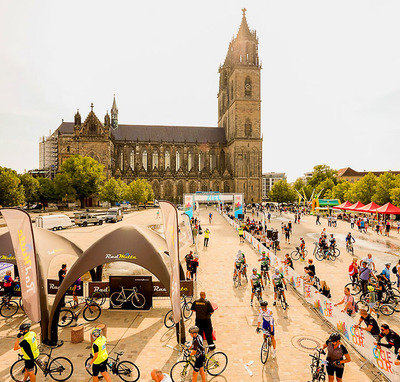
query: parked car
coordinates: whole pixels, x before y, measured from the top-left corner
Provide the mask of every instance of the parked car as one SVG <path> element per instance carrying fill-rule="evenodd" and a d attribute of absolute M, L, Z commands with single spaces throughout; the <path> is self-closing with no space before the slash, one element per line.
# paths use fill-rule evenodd
<path fill-rule="evenodd" d="M 39 216 L 37 216 L 35 222 L 36 226 L 42 228 L 52 230 L 54 230 L 52 231 L 64 229 L 69 227 L 72 226 L 72 221 L 67 215 L 61 214 L 57 215 Z"/>
<path fill-rule="evenodd" d="M 117 222 L 122 220 L 123 218 L 123 213 L 121 208 L 119 207 L 116 207 L 108 209 L 107 213 L 105 217 L 105 221 L 108 222 L 117 223 Z"/>
<path fill-rule="evenodd" d="M 85 212 L 87 213 L 75 213 L 75 216 L 74 221 L 76 225 L 81 226 L 87 226 L 88 224 L 101 225 L 102 225 L 104 221 L 103 218 L 94 214 Z"/>

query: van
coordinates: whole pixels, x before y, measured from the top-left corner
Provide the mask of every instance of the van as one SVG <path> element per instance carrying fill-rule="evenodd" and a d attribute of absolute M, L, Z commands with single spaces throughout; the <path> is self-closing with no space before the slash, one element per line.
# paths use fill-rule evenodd
<path fill-rule="evenodd" d="M 105 217 L 105 221 L 107 222 L 111 222 L 115 223 L 122 220 L 123 218 L 123 213 L 121 208 L 119 207 L 116 207 L 108 209 L 107 213 Z"/>
<path fill-rule="evenodd" d="M 37 227 L 52 230 L 54 230 L 52 231 L 64 229 L 72 226 L 72 223 L 70 218 L 66 215 L 60 214 L 61 215 L 56 215 L 40 216 L 36 217 L 36 219 L 35 223 Z"/>

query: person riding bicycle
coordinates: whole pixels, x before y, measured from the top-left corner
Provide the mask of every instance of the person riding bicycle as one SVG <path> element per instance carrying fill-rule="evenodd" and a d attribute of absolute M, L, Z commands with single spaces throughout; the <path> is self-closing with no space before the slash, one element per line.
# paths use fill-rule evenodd
<path fill-rule="evenodd" d="M 265 277 L 265 274 L 268 279 L 268 282 L 270 285 L 271 281 L 269 273 L 270 261 L 269 257 L 264 250 L 263 252 L 262 250 L 262 257 L 257 261 L 261 261 L 261 276 Z"/>
<path fill-rule="evenodd" d="M 327 254 L 329 248 L 327 243 L 326 236 L 324 233 L 322 233 L 319 239 L 319 243 L 318 243 L 324 257 L 325 258 Z"/>
<path fill-rule="evenodd" d="M 334 382 L 334 376 L 336 373 L 336 381 L 341 382 L 344 370 L 344 364 L 352 361 L 345 346 L 340 342 L 341 338 L 340 334 L 337 332 L 331 334 L 329 338 L 326 342 L 322 347 L 322 349 L 327 349 L 327 360 L 329 363 L 326 369 L 328 376 L 328 382 Z"/>
<path fill-rule="evenodd" d="M 349 232 L 346 237 L 345 239 L 346 243 L 346 248 L 350 247 L 355 241 L 354 237 L 352 236 L 351 232 Z"/>
<path fill-rule="evenodd" d="M 275 306 L 276 304 L 277 294 L 278 288 L 286 301 L 287 301 L 285 296 L 284 289 L 286 289 L 287 291 L 286 283 L 284 279 L 283 275 L 278 268 L 277 269 L 276 267 L 275 272 L 272 276 L 272 280 L 274 288 L 274 300 L 273 305 Z"/>
<path fill-rule="evenodd" d="M 205 355 L 205 350 L 202 336 L 199 336 L 199 329 L 196 325 L 189 328 L 189 332 L 193 340 L 191 345 L 189 349 L 192 350 L 190 355 L 195 357 L 195 362 L 192 381 L 196 382 L 199 371 L 202 379 L 202 382 L 206 382 L 206 377 L 204 369 Z"/>
<path fill-rule="evenodd" d="M 107 342 L 106 337 L 102 336 L 102 330 L 98 328 L 94 328 L 91 333 L 92 339 L 94 340 L 92 346 L 92 350 L 93 358 L 87 363 L 86 368 L 89 369 L 92 365 L 93 382 L 97 382 L 99 380 L 98 376 L 100 372 L 104 378 L 106 382 L 111 382 L 111 379 L 107 371 L 107 367 L 108 355 L 106 348 L 106 344 Z"/>
<path fill-rule="evenodd" d="M 300 259 L 301 261 L 305 261 L 305 245 L 306 247 L 305 243 L 305 239 L 304 241 L 303 237 L 300 237 L 300 242 L 299 249 L 302 257 Z"/>
<path fill-rule="evenodd" d="M 252 289 L 250 306 L 253 306 L 253 299 L 256 291 L 260 293 L 260 296 L 262 300 L 262 290 L 260 289 L 264 289 L 263 279 L 262 278 L 261 274 L 258 274 L 256 268 L 253 268 L 252 273 L 250 276 L 251 285 Z"/>
<path fill-rule="evenodd" d="M 256 331 L 258 334 L 261 330 L 260 326 L 262 322 L 262 329 L 268 331 L 271 337 L 272 347 L 273 345 L 272 357 L 275 358 L 276 356 L 276 341 L 274 335 L 274 329 L 275 329 L 273 313 L 271 309 L 268 309 L 268 302 L 264 300 L 261 304 L 261 310 L 258 318 L 258 322 Z M 266 339 L 266 335 L 264 333 L 264 340 Z"/>
<path fill-rule="evenodd" d="M 20 349 L 23 354 L 23 358 L 25 362 L 25 372 L 23 381 L 27 381 L 29 377 L 31 382 L 36 382 L 36 377 L 34 367 L 35 359 L 38 358 L 40 352 L 39 352 L 37 340 L 35 332 L 30 330 L 31 326 L 31 323 L 25 323 L 20 325 L 19 329 L 19 333 L 15 342 L 14 347 L 15 352 Z"/>
<path fill-rule="evenodd" d="M 329 248 L 332 250 L 334 250 L 336 246 L 336 239 L 333 234 L 330 235 L 329 244 Z"/>
<path fill-rule="evenodd" d="M 373 269 L 375 271 L 376 269 L 374 261 L 372 257 L 372 254 L 369 253 L 366 257 L 361 260 L 360 261 L 360 267 L 362 264 L 362 262 L 366 262 L 368 267 L 371 269 Z"/>
<path fill-rule="evenodd" d="M 234 269 L 234 278 L 237 274 L 238 276 L 239 280 L 239 284 L 241 281 L 241 276 L 242 270 L 245 274 L 246 272 L 246 261 L 244 253 L 240 250 L 238 250 L 238 252 L 236 255 Z"/>

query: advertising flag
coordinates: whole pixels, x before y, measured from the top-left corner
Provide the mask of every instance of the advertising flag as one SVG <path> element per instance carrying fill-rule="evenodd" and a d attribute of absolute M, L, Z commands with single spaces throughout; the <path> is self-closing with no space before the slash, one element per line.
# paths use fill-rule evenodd
<path fill-rule="evenodd" d="M 1 212 L 8 227 L 14 249 L 15 256 L 19 273 L 23 305 L 25 312 L 30 319 L 35 322 L 39 322 L 41 318 L 39 292 L 38 278 L 36 260 L 36 254 L 31 220 L 29 214 L 22 210 L 10 208 L 4 208 Z"/>
<path fill-rule="evenodd" d="M 164 233 L 169 253 L 169 257 L 171 264 L 172 274 L 170 279 L 171 301 L 173 313 L 173 319 L 176 324 L 180 322 L 181 318 L 180 293 L 180 280 L 179 257 L 178 220 L 177 210 L 172 203 L 165 201 L 160 201 L 159 203 L 163 218 Z"/>
<path fill-rule="evenodd" d="M 186 213 L 182 213 L 181 215 L 180 213 L 179 232 L 179 237 L 180 249 L 182 250 L 187 247 L 192 245 L 193 243 L 193 236 L 189 217 Z"/>

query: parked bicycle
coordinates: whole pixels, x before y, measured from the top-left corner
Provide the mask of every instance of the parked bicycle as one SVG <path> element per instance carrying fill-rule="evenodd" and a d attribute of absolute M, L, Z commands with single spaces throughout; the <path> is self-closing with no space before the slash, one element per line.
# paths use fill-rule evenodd
<path fill-rule="evenodd" d="M 90 297 L 92 300 L 92 301 L 96 303 L 100 306 L 101 306 L 105 303 L 106 299 L 106 294 L 100 291 L 96 291 L 92 293 Z"/>
<path fill-rule="evenodd" d="M 301 258 L 303 258 L 303 254 L 300 248 L 301 247 L 296 247 L 296 251 L 295 249 L 290 255 L 293 260 L 297 260 Z M 308 251 L 305 249 L 303 250 L 304 254 L 304 258 L 306 258 L 308 254 Z"/>
<path fill-rule="evenodd" d="M 71 303 L 71 308 L 64 307 L 60 311 L 58 326 L 63 327 L 69 326 L 73 321 L 73 319 L 77 321 L 81 313 L 83 314 L 83 318 L 87 321 L 94 321 L 100 317 L 101 313 L 101 309 L 99 305 L 93 302 L 90 298 L 86 298 L 83 302 L 75 305 Z M 82 308 L 78 308 L 81 304 Z"/>
<path fill-rule="evenodd" d="M 115 358 L 109 356 L 108 359 L 107 365 L 110 369 L 112 373 L 117 375 L 121 380 L 129 382 L 134 382 L 139 380 L 140 376 L 140 371 L 138 367 L 134 363 L 130 361 L 120 361 L 119 358 L 121 356 L 125 353 L 121 351 L 122 352 L 113 352 L 118 356 Z M 85 360 L 85 366 L 89 364 L 94 355 L 92 355 Z M 87 371 L 92 377 L 93 373 L 91 368 L 86 368 Z"/>
<path fill-rule="evenodd" d="M 265 336 L 264 340 L 261 346 L 261 360 L 262 364 L 265 364 L 267 362 L 270 350 L 272 346 L 272 342 L 270 333 L 269 331 L 264 329 L 265 328 L 260 328 L 260 331 L 256 330 L 259 332 L 262 331 Z"/>
<path fill-rule="evenodd" d="M 188 319 L 192 316 L 193 312 L 191 309 L 192 305 L 192 298 L 184 295 L 182 295 L 183 300 L 181 308 L 183 317 L 187 320 Z M 164 318 L 164 324 L 167 328 L 171 328 L 176 325 L 173 319 L 172 308 L 171 310 L 167 312 Z"/>
<path fill-rule="evenodd" d="M 72 362 L 68 359 L 64 357 L 59 357 L 53 358 L 52 355 L 53 348 L 43 344 L 41 345 L 50 348 L 50 353 L 42 353 L 41 351 L 39 357 L 35 360 L 34 367 L 34 372 L 36 376 L 38 367 L 41 369 L 45 377 L 48 375 L 55 381 L 66 381 L 72 376 L 73 372 L 73 366 Z M 11 366 L 10 370 L 10 374 L 11 378 L 15 381 L 22 381 L 24 377 L 25 371 L 25 361 L 20 353 L 18 356 L 19 359 Z M 30 381 L 29 377 L 27 381 Z"/>
<path fill-rule="evenodd" d="M 311 370 L 312 380 L 312 382 L 324 382 L 326 379 L 325 370 L 325 366 L 329 365 L 328 364 L 328 361 L 322 359 L 321 356 L 323 354 L 327 354 L 321 349 L 316 349 L 314 354 L 312 356 L 310 353 L 310 357 L 312 357 L 312 362 L 310 366 Z"/>
<path fill-rule="evenodd" d="M 14 301 L 11 300 L 11 296 L 7 294 L 8 295 L 2 296 L 0 307 L 0 315 L 6 318 L 14 316 L 18 311 L 19 307 L 18 303 Z"/>
<path fill-rule="evenodd" d="M 123 305 L 123 304 L 127 302 L 131 302 L 132 305 L 137 308 L 141 308 L 145 305 L 146 301 L 146 300 L 143 294 L 137 292 L 138 288 L 136 287 L 131 288 L 133 289 L 125 289 L 122 285 L 121 287 L 121 291 L 119 292 L 115 292 L 110 295 L 110 301 L 114 308 L 115 307 L 119 307 Z M 125 291 L 131 293 L 127 296 L 125 293 Z"/>
<path fill-rule="evenodd" d="M 190 356 L 191 351 L 189 348 L 192 342 L 188 342 L 184 345 L 183 360 L 176 362 L 172 367 L 170 373 L 171 379 L 175 382 L 179 382 L 192 381 L 193 373 L 193 368 L 195 364 L 195 360 L 194 356 Z M 228 362 L 228 358 L 226 354 L 222 352 L 213 352 L 208 351 L 208 347 L 206 347 L 206 351 L 204 367 L 204 371 L 213 376 L 217 376 L 223 373 L 227 366 Z"/>

